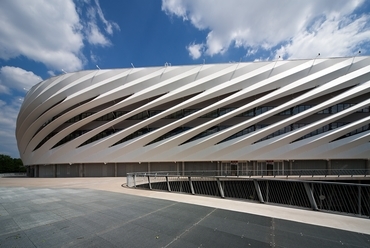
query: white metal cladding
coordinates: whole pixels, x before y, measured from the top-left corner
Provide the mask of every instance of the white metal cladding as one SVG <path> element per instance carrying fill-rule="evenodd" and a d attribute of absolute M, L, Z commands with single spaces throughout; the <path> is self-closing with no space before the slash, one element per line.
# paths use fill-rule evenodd
<path fill-rule="evenodd" d="M 18 146 L 23 162 L 27 165 L 37 164 L 80 163 L 195 161 L 321 159 L 370 159 L 370 117 L 369 113 L 370 99 L 370 56 L 340 58 L 243 63 L 213 64 L 85 71 L 65 74 L 48 79 L 36 85 L 27 93 L 18 117 L 16 131 Z M 189 110 L 188 114 L 168 120 L 169 114 L 184 113 Z M 98 120 L 111 113 L 113 117 L 104 121 Z M 346 108 L 327 113 L 328 108 L 342 108 Z M 137 117 L 142 113 L 147 113 L 145 118 Z M 284 110 L 291 114 L 284 115 Z M 156 111 L 152 116 L 151 110 Z"/>

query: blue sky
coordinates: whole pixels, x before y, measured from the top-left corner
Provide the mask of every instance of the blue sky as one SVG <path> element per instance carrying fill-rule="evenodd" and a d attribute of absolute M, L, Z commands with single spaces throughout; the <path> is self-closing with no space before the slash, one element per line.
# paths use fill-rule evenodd
<path fill-rule="evenodd" d="M 370 55 L 370 0 L 312 0 L 308 1 L 270 0 L 228 0 L 142 0 L 128 1 L 112 0 L 108 1 L 90 0 L 2 0 L 0 4 L 0 154 L 7 154 L 13 157 L 19 157 L 14 133 L 17 114 L 27 91 L 35 84 L 51 76 L 61 74 L 63 70 L 69 72 L 87 69 L 106 68 L 120 68 L 131 67 L 131 63 L 136 67 L 161 66 L 167 62 L 176 65 L 207 63 L 227 63 L 235 61 L 249 61 L 282 59 L 313 58 L 319 53 L 321 57 L 353 56 L 361 50 L 361 55 Z"/>

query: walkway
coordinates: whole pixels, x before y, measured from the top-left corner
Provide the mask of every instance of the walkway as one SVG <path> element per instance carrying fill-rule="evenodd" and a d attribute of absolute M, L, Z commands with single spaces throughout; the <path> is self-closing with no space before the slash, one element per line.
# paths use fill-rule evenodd
<path fill-rule="evenodd" d="M 315 246 L 335 247 L 342 245 L 353 247 L 361 247 L 370 246 L 370 235 L 369 220 L 325 213 L 215 198 L 122 188 L 121 184 L 125 182 L 125 178 L 0 178 L 0 246 L 9 247 L 102 247 L 197 247 L 202 246 L 223 247 L 227 246 L 242 247 L 248 246 L 269 247 L 273 246 L 294 247 L 310 247 Z"/>

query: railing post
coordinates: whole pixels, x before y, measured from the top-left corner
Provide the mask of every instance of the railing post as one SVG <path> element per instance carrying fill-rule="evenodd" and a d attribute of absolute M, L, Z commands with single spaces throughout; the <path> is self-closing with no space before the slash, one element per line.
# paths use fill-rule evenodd
<path fill-rule="evenodd" d="M 264 203 L 264 201 L 261 191 L 260 187 L 257 180 L 255 178 L 253 181 L 255 188 L 255 189 L 257 193 L 258 198 L 260 202 L 260 203 Z"/>
<path fill-rule="evenodd" d="M 224 192 L 220 181 L 219 178 L 217 178 L 217 182 L 220 194 L 221 198 L 224 198 Z"/>
<path fill-rule="evenodd" d="M 165 176 L 167 184 L 168 191 L 171 192 L 170 184 L 169 183 L 168 176 Z"/>
<path fill-rule="evenodd" d="M 358 214 L 361 215 L 361 186 L 360 185 L 356 186 L 358 187 Z"/>
<path fill-rule="evenodd" d="M 148 174 L 147 178 L 148 178 L 149 189 L 152 190 L 152 186 L 150 181 L 150 177 Z"/>
<path fill-rule="evenodd" d="M 195 193 L 191 178 L 190 175 L 188 178 L 191 191 L 192 194 L 195 195 Z"/>
<path fill-rule="evenodd" d="M 314 210 L 318 210 L 318 208 L 315 200 L 313 194 L 311 187 L 309 186 L 307 182 L 303 182 L 306 192 L 307 195 L 311 205 L 311 208 Z"/>

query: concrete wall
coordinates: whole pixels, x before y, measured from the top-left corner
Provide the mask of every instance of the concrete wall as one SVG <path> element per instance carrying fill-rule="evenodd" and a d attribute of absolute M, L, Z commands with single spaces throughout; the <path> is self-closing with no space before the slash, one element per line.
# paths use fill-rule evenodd
<path fill-rule="evenodd" d="M 327 161 L 325 160 L 294 160 L 292 164 L 292 168 L 293 170 L 306 169 L 312 169 L 323 170 L 327 168 Z"/>
<path fill-rule="evenodd" d="M 57 165 L 57 177 L 79 177 L 79 166 L 76 164 L 70 164 L 72 165 L 67 164 L 63 164 L 61 165 Z"/>
<path fill-rule="evenodd" d="M 55 177 L 54 165 L 39 165 L 39 177 Z"/>
<path fill-rule="evenodd" d="M 337 169 L 366 169 L 367 161 L 368 160 L 331 160 L 331 168 L 332 170 Z"/>
<path fill-rule="evenodd" d="M 210 161 L 206 162 L 200 161 L 195 161 L 193 162 L 154 162 L 150 163 L 146 162 L 138 163 L 109 163 L 105 164 L 99 163 L 73 164 L 38 165 L 27 167 L 27 176 L 32 177 L 116 177 L 114 176 L 123 177 L 132 172 L 141 172 L 168 171 L 181 173 L 188 171 L 205 171 L 210 170 L 214 171 L 221 170 L 225 165 L 230 164 L 230 161 Z M 311 169 L 322 170 L 353 169 L 367 169 L 370 174 L 370 160 L 358 159 L 356 160 L 299 160 L 281 161 L 284 165 L 284 171 L 295 170 L 313 170 Z M 256 165 L 258 164 L 266 166 L 266 161 L 240 161 L 237 166 L 241 172 L 245 171 L 261 169 Z"/>
<path fill-rule="evenodd" d="M 185 162 L 185 171 L 194 171 L 211 170 L 217 170 L 217 162 L 213 161 L 214 162 Z"/>
<path fill-rule="evenodd" d="M 117 163 L 117 176 L 126 176 L 127 173 L 134 172 L 147 172 L 148 170 L 148 164 L 146 163 Z"/>
<path fill-rule="evenodd" d="M 115 165 L 113 164 L 84 164 L 84 176 L 87 177 L 114 177 L 115 175 Z"/>

